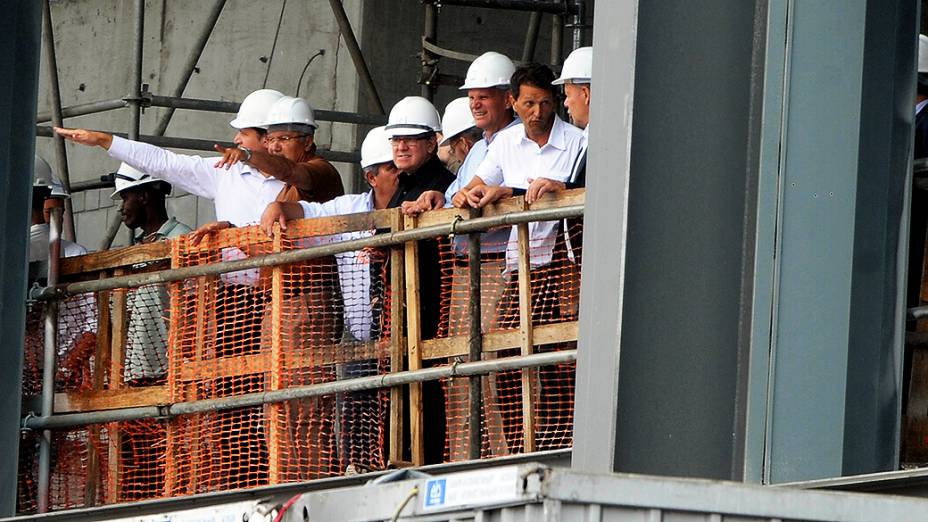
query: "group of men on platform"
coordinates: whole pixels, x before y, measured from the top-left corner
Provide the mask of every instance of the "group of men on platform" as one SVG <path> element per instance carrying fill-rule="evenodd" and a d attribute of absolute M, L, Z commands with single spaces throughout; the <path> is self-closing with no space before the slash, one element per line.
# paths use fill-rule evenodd
<path fill-rule="evenodd" d="M 193 231 L 188 240 L 194 245 L 219 230 L 257 224 L 270 236 L 278 225 L 286 231 L 289 220 L 397 208 L 409 216 L 447 206 L 481 208 L 508 196 L 523 195 L 530 204 L 547 193 L 585 185 L 593 48 L 577 48 L 565 62 L 559 79 L 548 66 L 533 63 L 516 66 L 504 55 L 489 51 L 471 63 L 462 89 L 468 94 L 449 103 L 442 118 L 429 100 L 411 95 L 393 105 L 386 125 L 369 131 L 361 146 L 361 168 L 370 190 L 362 194 L 346 194 L 337 170 L 316 153 L 314 112 L 306 101 L 267 88 L 247 95 L 231 125 L 237 130 L 231 147 L 216 145 L 220 158 L 182 155 L 151 145 L 91 130 L 55 128 L 55 132 L 72 142 L 104 148 L 110 156 L 124 162 L 115 176 L 125 225 L 142 229 L 139 241 L 156 241 L 191 232 L 189 228 L 166 215 L 164 200 L 172 185 L 214 201 L 216 221 Z M 337 276 L 338 295 L 323 295 L 309 288 L 299 298 L 339 318 L 315 333 L 309 342 L 372 341 L 381 336 L 386 313 L 376 305 L 383 302 L 383 265 L 361 258 L 361 252 L 313 261 Z M 166 372 L 166 312 L 170 306 L 163 287 L 143 287 L 129 304 L 125 381 L 131 386 L 162 382 Z M 218 355 L 248 355 L 260 349 L 266 294 L 258 289 L 259 270 L 247 270 L 224 275 L 217 297 L 217 352 L 234 345 L 236 350 Z M 518 259 L 512 229 L 484 233 L 481 240 L 482 275 L 489 286 L 500 290 L 485 296 L 481 312 L 484 329 L 512 326 L 518 322 Z M 434 338 L 443 326 L 452 334 L 467 332 L 466 302 L 452 302 L 448 315 L 440 317 L 441 266 L 438 241 L 429 239 L 418 244 L 422 339 Z M 563 222 L 531 223 L 532 270 L 560 261 L 578 262 Z M 442 462 L 446 455 L 445 392 L 436 381 L 423 389 L 428 428 L 426 462 Z M 266 473 L 267 447 L 253 445 L 227 449 L 254 466 L 246 472 L 259 477 Z M 545 277 L 532 277 L 532 302 L 565 298 Z M 263 412 L 255 407 L 229 420 L 240 428 L 260 436 Z M 341 439 L 342 466 L 375 467 L 386 463 L 359 462 L 348 449 L 356 441 Z M 575 127 L 556 116 L 557 86 L 564 85 L 565 102 Z M 519 436 L 509 430 L 497 444 L 503 451 L 520 452 Z M 455 175 L 439 158 L 439 147 L 447 147 L 450 158 L 460 164 Z M 452 251 L 463 259 L 467 252 L 466 238 L 455 238 Z M 237 259 L 245 255 L 241 250 L 225 248 L 222 259 Z M 360 367 L 348 372 L 349 377 L 368 375 L 377 370 Z M 449 442 L 450 457 L 460 458 L 460 443 Z M 251 377 L 238 377 L 219 386 L 233 388 Z M 378 399 L 360 395 L 348 408 Z M 347 234 L 341 239 L 362 237 L 375 231 Z M 328 435 L 304 431 L 298 436 L 319 437 Z M 251 312 L 240 313 L 244 302 Z"/>

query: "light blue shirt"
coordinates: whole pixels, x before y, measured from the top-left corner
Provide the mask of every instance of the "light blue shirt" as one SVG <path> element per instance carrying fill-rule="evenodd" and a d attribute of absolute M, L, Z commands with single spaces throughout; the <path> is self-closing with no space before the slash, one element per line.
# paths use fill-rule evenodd
<path fill-rule="evenodd" d="M 462 188 L 467 186 L 473 178 L 479 166 L 486 157 L 490 144 L 500 132 L 496 131 L 488 140 L 485 132 L 483 138 L 475 143 L 471 148 L 458 170 L 456 179 L 448 188 L 445 193 L 445 208 L 453 206 L 451 201 L 454 195 Z M 509 236 L 509 231 L 505 229 L 486 233 L 481 235 L 481 253 L 498 253 L 505 252 Z M 459 256 L 466 255 L 468 247 L 467 237 L 457 236 L 454 241 L 455 253 Z M 522 123 L 521 120 L 517 116 L 501 131 Z"/>

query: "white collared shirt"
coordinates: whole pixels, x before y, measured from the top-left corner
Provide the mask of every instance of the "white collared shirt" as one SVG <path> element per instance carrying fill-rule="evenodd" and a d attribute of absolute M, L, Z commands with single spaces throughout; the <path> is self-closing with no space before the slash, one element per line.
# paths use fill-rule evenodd
<path fill-rule="evenodd" d="M 513 126 L 500 132 L 489 147 L 486 157 L 477 169 L 475 175 L 488 185 L 502 186 L 521 189 L 527 189 L 532 180 L 541 177 L 564 182 L 568 181 L 575 161 L 585 143 L 581 130 L 565 122 L 556 115 L 547 143 L 540 147 L 526 136 L 524 125 Z M 532 267 L 541 267 L 551 262 L 557 230 L 557 222 L 529 223 Z M 515 270 L 518 265 L 517 229 L 513 226 L 507 251 L 507 273 Z"/>
<path fill-rule="evenodd" d="M 213 167 L 219 157 L 208 158 L 178 154 L 159 147 L 114 136 L 113 141 L 108 151 L 110 156 L 120 160 L 145 173 L 168 182 L 192 194 L 214 200 L 217 221 L 227 221 L 239 227 L 258 223 L 266 206 L 275 200 L 285 185 L 282 181 L 264 175 L 243 163 L 235 163 L 227 169 Z M 253 286 L 258 282 L 259 270 L 246 270 L 222 275 L 225 282 Z M 224 249 L 222 257 L 225 261 L 246 258 L 245 254 L 239 249 Z"/>
<path fill-rule="evenodd" d="M 369 341 L 371 337 L 371 330 L 373 318 L 371 303 L 371 277 L 369 259 L 359 251 L 336 254 L 343 304 L 345 323 L 352 335 L 359 341 Z M 340 196 L 323 203 L 299 201 L 305 218 L 314 218 L 374 211 L 372 191 L 361 194 L 351 194 Z M 344 241 L 373 236 L 374 230 L 350 232 L 328 237 L 334 241 Z"/>

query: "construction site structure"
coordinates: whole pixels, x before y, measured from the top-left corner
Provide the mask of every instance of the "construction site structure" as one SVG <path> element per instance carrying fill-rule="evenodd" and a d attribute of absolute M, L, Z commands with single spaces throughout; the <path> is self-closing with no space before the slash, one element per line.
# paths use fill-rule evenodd
<path fill-rule="evenodd" d="M 448 208 L 410 219 L 394 211 L 302 220 L 270 238 L 255 226 L 226 231 L 202 245 L 183 239 L 50 261 L 48 279 L 22 311 L 24 195 L 35 133 L 35 101 L 40 3 L 12 10 L 1 37 L 12 51 L 0 68 L 18 76 L 1 95 L 29 102 L 9 109 L 0 175 L 5 197 L 2 321 L 15 350 L 5 356 L 1 382 L 23 382 L 24 394 L 7 394 L 1 443 L 20 448 L 17 463 L 3 456 L 1 512 L 49 512 L 44 519 L 101 520 L 189 511 L 187 517 L 244 514 L 282 519 L 435 520 L 521 516 L 575 519 L 690 517 L 694 519 L 907 520 L 924 513 L 924 500 L 795 491 L 804 487 L 924 495 L 925 471 L 900 469 L 906 317 L 904 294 L 913 183 L 912 128 L 918 1 L 852 0 L 839 4 L 720 0 L 709 6 L 690 3 L 600 2 L 595 5 L 593 94 L 588 191 L 562 192 L 530 205 L 516 197 L 477 214 Z M 421 94 L 429 96 L 445 81 L 435 59 L 456 57 L 438 44 L 435 13 L 447 4 L 553 13 L 552 40 L 557 41 L 569 15 L 574 45 L 583 41 L 584 3 L 505 0 L 424 1 L 425 29 L 421 44 Z M 134 333 L 131 309 L 143 307 L 147 294 L 165 289 L 171 297 L 166 380 L 141 387 L 124 386 L 138 361 L 129 355 Z M 492 322 L 484 316 L 483 293 L 492 293 L 479 252 L 479 231 L 511 225 L 518 277 L 507 282 Z M 423 320 L 417 257 L 420 241 L 438 244 L 441 297 L 434 323 Z M 345 278 L 381 287 L 357 322 L 345 293 Z M 530 222 L 560 222 L 564 234 L 552 250 L 528 240 Z M 146 97 L 139 72 L 125 101 L 132 109 L 129 137 L 141 139 L 138 119 Z M 170 108 L 231 109 L 235 104 L 182 98 L 182 93 L 160 100 Z M 574 473 L 536 465 L 498 466 L 537 458 L 571 466 Z M 377 117 L 333 112 L 324 117 L 372 125 Z M 68 234 L 68 220 L 52 215 L 51 241 Z M 384 106 L 370 77 L 361 80 L 370 104 Z M 764 488 L 666 478 L 683 477 L 763 484 Z M 454 239 L 466 233 L 470 240 L 467 256 L 455 256 Z M 356 40 L 349 53 L 362 78 L 364 57 Z M 642 492 L 639 500 L 605 493 L 617 487 Z M 329 5 L 347 42 L 340 2 Z M 144 1 L 135 4 L 136 28 L 144 26 Z M 49 118 L 60 126 L 64 109 L 58 102 Z M 909 403 L 906 423 L 926 413 Z M 334 489 L 383 475 L 363 488 Z M 435 447 L 444 468 L 428 468 Z M 657 477 L 601 476 L 617 471 Z M 552 45 L 551 62 L 558 63 L 561 45 Z M 583 257 L 577 249 L 582 216 Z"/>

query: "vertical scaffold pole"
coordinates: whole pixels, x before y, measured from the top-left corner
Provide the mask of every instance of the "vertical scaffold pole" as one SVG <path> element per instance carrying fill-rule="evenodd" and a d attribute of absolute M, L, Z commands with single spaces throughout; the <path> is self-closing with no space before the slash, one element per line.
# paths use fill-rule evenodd
<path fill-rule="evenodd" d="M 434 96 L 434 87 L 432 84 L 432 79 L 436 72 L 437 68 L 435 64 L 436 56 L 429 52 L 423 47 L 421 51 L 422 70 L 421 75 L 421 96 L 431 101 Z M 426 2 L 424 5 L 424 23 L 423 40 L 434 44 L 437 37 L 437 8 L 433 3 Z"/>
<path fill-rule="evenodd" d="M 469 361 L 474 362 L 482 359 L 483 343 L 482 335 L 481 274 L 481 251 L 480 238 L 481 234 L 473 233 L 468 236 L 469 302 Z M 468 459 L 477 460 L 481 455 L 481 409 L 482 395 L 481 376 L 470 376 L 469 381 L 469 422 Z M 479 217 L 480 209 L 471 209 L 471 217 Z"/>

